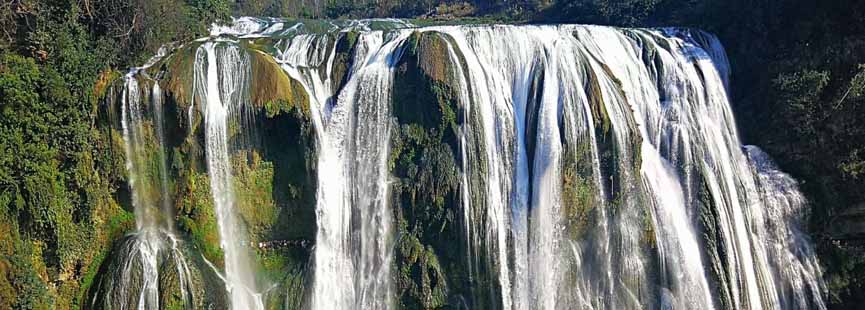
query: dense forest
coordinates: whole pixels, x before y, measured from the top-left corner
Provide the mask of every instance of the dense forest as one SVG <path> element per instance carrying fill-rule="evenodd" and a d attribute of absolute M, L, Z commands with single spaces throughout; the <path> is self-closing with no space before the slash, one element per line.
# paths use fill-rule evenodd
<path fill-rule="evenodd" d="M 709 0 L 479 0 L 472 1 L 394 0 L 350 1 L 335 0 L 1 0 L 0 5 L 0 175 L 0 309 L 78 309 L 113 241 L 135 224 L 132 213 L 120 207 L 125 184 L 122 160 L 111 155 L 123 142 L 97 126 L 101 100 L 110 83 L 129 68 L 142 63 L 166 43 L 189 40 L 206 34 L 209 24 L 241 15 L 334 19 L 378 17 L 418 18 L 418 22 L 449 22 L 468 18 L 477 22 L 598 24 L 629 27 L 685 26 L 703 29 L 717 34 L 726 47 L 732 65 L 731 99 L 744 143 L 760 146 L 799 181 L 813 206 L 809 225 L 823 264 L 832 307 L 852 310 L 865 301 L 865 236 L 852 234 L 841 227 L 856 215 L 855 209 L 865 209 L 865 100 L 865 1 L 783 0 L 779 1 Z"/>

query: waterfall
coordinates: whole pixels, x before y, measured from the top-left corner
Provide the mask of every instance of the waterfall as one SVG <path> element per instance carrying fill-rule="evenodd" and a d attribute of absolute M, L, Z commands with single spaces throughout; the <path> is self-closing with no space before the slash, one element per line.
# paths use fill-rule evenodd
<path fill-rule="evenodd" d="M 434 34 L 444 46 L 441 53 L 417 53 L 418 60 L 441 65 L 454 98 L 457 111 L 452 146 L 457 204 L 444 206 L 460 237 L 460 260 L 436 263 L 436 268 L 465 272 L 435 279 L 449 296 L 435 301 L 458 307 L 502 309 L 825 309 L 820 266 L 806 232 L 801 229 L 808 205 L 793 179 L 780 171 L 758 147 L 741 146 L 728 97 L 729 66 L 721 43 L 712 35 L 695 29 L 631 29 L 575 25 L 514 26 L 508 25 L 473 25 L 418 27 L 396 20 L 298 22 L 275 19 L 240 18 L 232 26 L 214 26 L 209 37 L 194 42 L 193 91 L 187 117 L 192 123 L 195 109 L 202 112 L 204 152 L 224 262 L 223 277 L 233 310 L 270 308 L 253 256 L 245 220 L 235 209 L 234 151 L 255 137 L 255 110 L 249 97 L 253 79 L 251 53 L 272 60 L 309 95 L 309 121 L 315 136 L 315 206 L 315 242 L 308 264 L 313 274 L 302 302 L 306 309 L 388 309 L 402 306 L 407 284 L 394 279 L 424 282 L 397 258 L 404 209 L 391 199 L 393 157 L 400 148 L 391 141 L 401 134 L 392 106 L 413 107 L 393 92 L 403 86 L 394 79 L 399 70 L 420 70 L 403 64 L 405 51 L 423 47 L 411 44 L 421 34 Z M 159 308 L 158 278 L 162 252 L 172 252 L 179 274 L 189 273 L 173 232 L 165 155 L 162 92 L 156 82 L 150 90 L 152 108 L 143 109 L 139 81 L 131 75 L 125 78 L 122 108 L 123 131 L 138 231 L 127 252 L 135 257 L 128 269 L 140 269 L 141 290 L 127 290 L 124 283 L 114 295 L 135 296 L 136 308 Z M 157 136 L 157 148 L 143 148 L 149 134 Z M 145 170 L 143 162 L 156 159 L 156 169 Z M 420 244 L 421 251 L 436 252 L 435 245 Z M 142 109 L 154 114 L 146 127 Z M 183 296 L 191 284 L 182 276 Z M 130 271 L 122 280 L 139 281 Z"/>
<path fill-rule="evenodd" d="M 235 132 L 229 135 L 229 126 L 236 126 L 236 131 L 250 130 L 249 122 L 244 122 L 244 108 L 248 106 L 249 60 L 245 52 L 235 45 L 228 43 L 206 42 L 196 51 L 195 74 L 197 97 L 204 101 L 201 105 L 204 112 L 206 162 L 219 230 L 220 245 L 224 253 L 224 267 L 226 288 L 230 295 L 230 304 L 232 309 L 264 309 L 262 294 L 256 288 L 255 275 L 249 257 L 244 227 L 237 217 L 233 190 L 232 169 L 229 138 L 237 138 L 242 134 Z"/>
<path fill-rule="evenodd" d="M 574 308 L 640 308 L 646 305 L 676 308 L 712 308 L 722 303 L 734 308 L 794 308 L 790 303 L 773 298 L 775 292 L 798 291 L 796 306 L 811 298 L 821 305 L 820 286 L 810 280 L 820 275 L 811 251 L 795 260 L 803 273 L 783 290 L 775 290 L 765 256 L 790 257 L 786 253 L 756 254 L 750 249 L 761 247 L 771 233 L 755 234 L 750 227 L 766 227 L 748 223 L 766 203 L 755 202 L 754 184 L 741 151 L 726 96 L 727 62 L 718 40 L 704 33 L 672 30 L 627 30 L 588 26 L 495 26 L 487 27 L 446 27 L 434 30 L 450 35 L 468 70 L 456 74 L 464 90 L 461 102 L 472 113 L 477 113 L 477 122 L 467 122 L 487 137 L 480 141 L 487 153 L 487 184 L 467 184 L 463 186 L 485 186 L 487 219 L 471 218 L 467 223 L 488 223 L 483 232 L 495 261 L 516 260 L 511 266 L 527 265 L 530 278 L 521 277 L 519 270 L 508 271 L 508 264 L 498 263 L 503 308 Z M 563 207 L 562 183 L 565 154 L 581 153 L 576 159 L 591 167 L 582 171 L 594 198 L 590 200 L 594 227 L 575 240 L 567 240 Z M 719 215 L 720 241 L 728 254 L 706 253 L 701 246 L 699 219 L 706 206 Z M 528 254 L 521 244 L 526 191 L 525 184 L 530 184 Z M 509 232 L 513 233 L 514 255 L 502 250 L 507 241 L 488 242 Z M 711 288 L 722 282 L 732 299 L 721 301 Z M 710 270 L 721 270 L 721 281 L 710 283 Z M 605 125 L 610 138 L 599 137 L 597 124 Z M 599 148 L 613 154 L 599 163 Z M 528 144 L 533 146 L 532 162 L 525 161 Z M 808 246 L 805 240 L 787 246 Z M 809 298 L 802 298 L 802 290 L 810 292 Z M 501 217 L 510 207 L 511 217 Z M 463 143 L 464 148 L 474 149 L 475 145 Z M 702 207 L 700 198 L 711 204 Z"/>
<path fill-rule="evenodd" d="M 128 299 L 128 290 L 132 285 L 129 281 L 135 278 L 130 276 L 136 266 L 140 266 L 142 275 L 141 291 L 137 304 L 137 309 L 154 309 L 158 307 L 158 251 L 161 246 L 157 231 L 158 212 L 152 205 L 148 205 L 148 196 L 152 190 L 145 174 L 146 156 L 146 151 L 137 149 L 144 144 L 144 138 L 139 126 L 144 118 L 140 107 L 141 101 L 138 81 L 134 77 L 126 76 L 125 81 L 125 91 L 121 108 L 125 152 L 127 159 L 126 167 L 129 174 L 129 183 L 132 193 L 136 217 L 136 227 L 140 237 L 132 242 L 130 252 L 136 253 L 124 267 L 121 289 L 121 302 Z"/>
<path fill-rule="evenodd" d="M 597 43 L 589 47 L 603 63 L 618 63 L 610 69 L 618 78 L 625 97 L 618 96 L 615 100 L 629 102 L 636 115 L 634 121 L 639 129 L 641 162 L 640 175 L 643 180 L 643 188 L 651 206 L 651 217 L 658 249 L 661 279 L 665 284 L 661 302 L 665 307 L 682 308 L 704 307 L 711 308 L 713 303 L 701 256 L 693 221 L 694 209 L 688 207 L 687 196 L 692 196 L 680 182 L 689 175 L 680 177 L 677 173 L 677 168 L 671 163 L 677 154 L 662 154 L 659 150 L 662 141 L 674 140 L 679 131 L 666 135 L 654 132 L 654 126 L 668 120 L 657 114 L 659 109 L 675 109 L 677 105 L 687 105 L 700 104 L 698 96 L 679 98 L 673 96 L 683 89 L 664 89 L 660 91 L 645 87 L 659 85 L 685 88 L 690 87 L 700 87 L 698 77 L 690 81 L 697 85 L 654 82 L 648 71 L 670 72 L 667 66 L 681 66 L 691 60 L 677 54 L 683 49 L 665 51 L 655 44 L 656 51 L 662 59 L 662 68 L 647 68 L 634 56 L 635 48 L 627 45 L 627 41 L 606 29 L 588 29 L 580 35 L 591 38 L 616 38 L 612 40 L 592 40 Z M 689 126 L 687 120 L 677 120 L 668 126 Z M 669 98 L 662 98 L 661 91 Z M 707 85 L 717 81 L 706 81 Z M 653 77 L 660 80 L 664 77 Z"/>
<path fill-rule="evenodd" d="M 755 251 L 759 252 L 761 257 L 768 260 L 769 270 L 764 270 L 769 300 L 784 309 L 827 309 L 820 295 L 825 289 L 825 285 L 820 278 L 821 270 L 813 248 L 810 244 L 808 236 L 799 228 L 804 225 L 801 221 L 807 210 L 806 198 L 800 192 L 796 181 L 778 169 L 766 153 L 755 146 L 745 146 L 745 150 L 751 170 L 755 173 L 758 197 L 752 202 L 754 206 L 760 206 L 752 209 L 750 224 L 754 227 L 757 238 L 763 242 L 755 244 Z"/>
<path fill-rule="evenodd" d="M 154 83 L 149 93 L 142 90 L 137 75 L 144 67 L 134 69 L 123 78 L 124 84 L 121 100 L 121 123 L 129 185 L 135 214 L 136 230 L 120 247 L 119 266 L 110 279 L 102 306 L 106 308 L 133 309 L 157 309 L 164 306 L 160 300 L 160 265 L 169 262 L 175 267 L 181 302 L 188 307 L 192 305 L 190 271 L 186 258 L 178 245 L 179 241 L 175 235 L 172 220 L 172 210 L 165 151 L 165 136 L 163 126 L 163 95 L 158 85 Z"/>
<path fill-rule="evenodd" d="M 392 307 L 391 259 L 393 243 L 392 218 L 388 197 L 387 172 L 388 147 L 390 136 L 390 95 L 394 66 L 401 56 L 403 42 L 411 32 L 387 33 L 376 31 L 363 34 L 359 37 L 348 81 L 337 94 L 332 89 L 331 74 L 335 50 L 326 50 L 328 43 L 328 36 L 302 35 L 285 42 L 286 47 L 278 58 L 289 75 L 301 82 L 311 97 L 311 109 L 318 136 L 318 187 L 316 211 L 318 224 L 312 304 L 312 309 L 383 309 Z"/>

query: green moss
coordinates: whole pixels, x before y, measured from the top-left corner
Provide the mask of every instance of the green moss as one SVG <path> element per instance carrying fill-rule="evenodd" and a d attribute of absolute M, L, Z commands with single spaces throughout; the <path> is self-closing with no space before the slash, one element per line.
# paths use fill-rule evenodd
<path fill-rule="evenodd" d="M 253 105 L 257 107 L 265 107 L 266 112 L 268 117 L 273 117 L 281 112 L 289 112 L 295 109 L 299 109 L 303 115 L 309 115 L 309 100 L 308 95 L 299 82 L 289 77 L 271 57 L 256 50 L 250 50 L 252 66 L 252 78 L 250 98 Z"/>
<path fill-rule="evenodd" d="M 397 181 L 392 182 L 391 191 L 399 238 L 395 262 L 398 273 L 397 295 L 402 306 L 408 308 L 436 308 L 448 306 L 448 297 L 454 294 L 471 297 L 470 303 L 483 309 L 489 300 L 482 293 L 471 288 L 488 277 L 469 272 L 463 263 L 467 257 L 464 244 L 453 240 L 465 240 L 458 222 L 460 211 L 460 187 L 459 166 L 454 151 L 458 146 L 459 117 L 458 102 L 458 89 L 453 85 L 456 63 L 448 60 L 446 36 L 434 33 L 415 33 L 409 39 L 407 52 L 398 64 L 394 80 L 392 109 L 395 121 L 391 139 L 391 152 L 388 165 Z"/>
<path fill-rule="evenodd" d="M 280 114 L 285 113 L 289 113 L 294 112 L 296 107 L 290 102 L 282 99 L 278 99 L 274 101 L 269 101 L 264 104 L 265 115 L 269 118 L 272 118 Z"/>
<path fill-rule="evenodd" d="M 284 113 L 271 118 L 261 119 L 260 135 L 262 142 L 260 149 L 244 151 L 246 158 L 238 158 L 235 164 L 241 166 L 247 179 L 246 191 L 257 191 L 261 195 L 267 195 L 267 198 L 256 198 L 269 204 L 264 213 L 272 214 L 271 218 L 256 220 L 261 215 L 250 215 L 251 222 L 263 224 L 257 235 L 261 241 L 286 240 L 302 240 L 311 241 L 315 239 L 315 197 L 316 193 L 315 168 L 316 163 L 315 136 L 310 118 L 296 109 L 293 113 Z M 255 211 L 255 203 L 248 203 L 250 212 Z"/>
<path fill-rule="evenodd" d="M 653 211 L 649 208 L 644 208 L 643 227 L 643 237 L 642 239 L 645 245 L 651 248 L 657 248 L 656 230 L 654 223 L 652 219 L 653 215 Z"/>
<path fill-rule="evenodd" d="M 562 201 L 564 216 L 571 240 L 580 240 L 583 235 L 591 226 L 591 215 L 594 208 L 598 203 L 596 196 L 598 191 L 592 179 L 591 170 L 583 169 L 579 168 L 592 165 L 591 158 L 587 158 L 583 157 L 579 158 L 566 154 L 566 158 L 562 173 Z"/>
<path fill-rule="evenodd" d="M 81 307 L 91 292 L 90 291 L 95 279 L 98 275 L 100 266 L 104 263 L 107 256 L 110 252 L 110 247 L 105 247 L 105 249 L 99 252 L 91 261 L 82 278 L 80 288 L 73 303 L 77 307 Z M 128 232 L 135 228 L 135 221 L 134 214 L 120 209 L 117 214 L 109 219 L 106 230 L 108 233 L 107 240 L 116 240 Z"/>
<path fill-rule="evenodd" d="M 182 300 L 177 298 L 173 298 L 168 302 L 166 307 L 164 308 L 167 310 L 181 310 L 185 309 L 185 305 L 184 305 Z"/>
<path fill-rule="evenodd" d="M 601 179 L 610 183 L 605 183 L 608 197 L 606 199 L 615 201 L 625 194 L 627 190 L 640 183 L 634 180 L 622 180 L 621 176 L 629 176 L 639 179 L 641 163 L 641 147 L 642 139 L 635 121 L 630 113 L 625 112 L 623 128 L 614 128 L 605 104 L 605 100 L 628 100 L 621 87 L 621 82 L 617 80 L 606 65 L 601 65 L 601 73 L 594 70 L 586 70 L 589 76 L 583 86 L 587 95 L 595 124 L 601 172 Z M 601 88 L 602 79 L 611 79 L 615 87 L 612 89 L 614 98 L 606 98 Z M 627 133 L 627 141 L 618 141 L 617 134 L 614 130 Z M 630 111 L 630 105 L 626 102 L 621 102 L 624 111 Z M 627 148 L 622 150 L 623 145 Z"/>
<path fill-rule="evenodd" d="M 258 261 L 265 273 L 266 278 L 272 281 L 276 281 L 281 280 L 287 267 L 290 263 L 287 257 L 278 251 L 258 251 Z"/>
<path fill-rule="evenodd" d="M 277 285 L 266 298 L 273 305 L 283 305 L 292 310 L 301 306 L 306 279 L 305 270 L 311 256 L 309 245 L 315 238 L 315 141 L 309 116 L 286 100 L 279 100 L 264 105 L 266 117 L 259 118 L 256 125 L 261 143 L 245 145 L 233 153 L 231 159 L 235 200 L 235 209 L 246 228 L 248 240 L 253 244 L 260 279 L 268 286 Z"/>
<path fill-rule="evenodd" d="M 210 192 L 209 179 L 207 175 L 190 170 L 185 172 L 178 187 L 178 193 L 176 201 L 177 221 L 179 228 L 190 236 L 192 243 L 207 259 L 218 266 L 222 266 L 223 254 L 220 244 L 219 234 L 212 197 Z"/>
<path fill-rule="evenodd" d="M 277 206 L 274 200 L 274 191 L 273 186 L 274 170 L 273 163 L 262 161 L 261 156 L 254 150 L 239 152 L 232 157 L 233 177 L 236 203 L 235 207 L 246 225 L 250 240 L 265 240 L 264 235 L 272 227 L 277 216 Z"/>
<path fill-rule="evenodd" d="M 612 124 L 604 103 L 604 96 L 599 83 L 597 75 L 594 70 L 586 70 L 589 74 L 588 84 L 586 87 L 586 91 L 590 104 L 593 119 L 595 123 L 595 127 L 601 130 L 602 135 L 606 136 L 610 134 Z"/>
<path fill-rule="evenodd" d="M 718 281 L 716 285 L 721 306 L 725 308 L 731 307 L 733 299 L 729 284 L 725 275 L 728 274 L 727 265 L 721 262 L 722 258 L 726 255 L 725 250 L 721 243 L 723 237 L 721 231 L 721 226 L 724 224 L 718 222 L 719 216 L 713 202 L 713 196 L 705 180 L 705 176 L 701 176 L 697 196 L 699 215 L 699 222 L 702 229 L 701 239 L 701 243 L 706 245 L 706 255 L 709 261 L 706 265 L 711 267 L 709 272 L 714 280 Z"/>
<path fill-rule="evenodd" d="M 157 135 L 154 122 L 146 119 L 139 123 L 137 130 L 141 139 L 135 147 L 135 154 L 130 158 L 134 165 L 136 181 L 136 189 L 138 204 L 142 206 L 158 206 L 163 197 L 162 186 L 162 166 L 166 160 L 161 143 Z M 172 179 L 167 176 L 164 177 L 170 182 L 166 186 L 171 187 Z M 120 143 L 124 143 L 122 137 L 118 137 Z M 141 100 L 149 100 L 149 98 L 145 97 Z M 167 221 L 164 217 L 161 221 Z"/>
<path fill-rule="evenodd" d="M 121 72 L 111 69 L 105 69 L 100 73 L 99 77 L 94 86 L 93 95 L 95 100 L 102 100 L 110 87 L 117 79 L 121 77 Z"/>
<path fill-rule="evenodd" d="M 169 275 L 166 275 L 167 272 L 162 272 L 159 287 L 160 308 L 165 309 L 186 309 L 179 285 L 179 281 L 173 271 L 177 269 L 164 268 L 173 272 Z M 177 268 L 174 266 L 170 266 L 170 268 Z M 190 279 L 191 281 L 195 281 L 195 279 Z M 166 280 L 171 279 L 171 282 Z"/>
<path fill-rule="evenodd" d="M 161 65 L 151 67 L 152 70 L 161 70 L 163 75 L 167 77 L 162 80 L 161 88 L 165 90 L 167 95 L 171 96 L 179 106 L 185 108 L 191 105 L 193 99 L 194 67 L 196 52 L 200 44 L 192 43 L 174 52 L 166 59 L 161 62 Z M 155 73 L 150 75 L 157 76 Z"/>
<path fill-rule="evenodd" d="M 408 237 L 401 240 L 399 250 L 401 258 L 399 266 L 398 283 L 403 290 L 407 291 L 400 301 L 403 308 L 433 309 L 440 308 L 446 305 L 448 288 L 443 270 L 439 263 L 439 260 L 432 247 L 424 247 L 416 237 Z"/>
<path fill-rule="evenodd" d="M 261 264 L 263 273 L 259 275 L 258 279 L 264 279 L 269 282 L 277 285 L 266 297 L 266 303 L 267 309 L 294 309 L 298 310 L 302 309 L 302 303 L 304 295 L 304 284 L 306 283 L 305 260 L 297 260 L 297 251 L 291 250 L 284 250 L 270 249 L 268 250 L 259 252 L 258 260 Z"/>
<path fill-rule="evenodd" d="M 340 90 L 347 81 L 353 55 L 357 41 L 359 37 L 359 33 L 355 31 L 350 31 L 348 32 L 340 33 L 336 43 L 336 48 L 332 68 L 332 86 L 334 90 Z"/>
<path fill-rule="evenodd" d="M 12 281 L 13 267 L 8 258 L 12 256 L 15 252 L 13 234 L 16 233 L 14 229 L 7 219 L 6 215 L 2 214 L 0 218 L 0 308 L 11 309 L 16 298 L 16 292 Z"/>
<path fill-rule="evenodd" d="M 454 140 L 441 136 L 449 132 L 453 132 L 457 130 L 456 120 L 457 114 L 455 110 L 457 95 L 456 85 L 452 85 L 454 73 L 452 66 L 457 65 L 445 60 L 450 59 L 447 50 L 447 43 L 443 34 L 427 32 L 413 34 L 409 39 L 409 55 L 404 57 L 398 68 L 399 82 L 399 87 L 394 87 L 394 101 L 393 112 L 395 116 L 401 123 L 421 125 L 425 129 L 434 129 L 438 139 Z"/>
<path fill-rule="evenodd" d="M 4 276 L 1 281 L 10 281 L 3 286 L 7 286 L 9 291 L 5 290 L 1 293 L 12 297 L 0 301 L 0 304 L 5 304 L 9 305 L 9 309 L 21 308 L 22 309 L 52 309 L 54 305 L 55 300 L 48 290 L 45 280 L 40 278 L 38 274 L 37 268 L 32 261 L 35 251 L 38 251 L 29 240 L 22 240 L 17 233 L 13 231 L 10 239 L 3 242 L 13 247 L 9 254 L 0 257 L 0 275 Z M 37 265 L 43 265 L 38 262 Z"/>

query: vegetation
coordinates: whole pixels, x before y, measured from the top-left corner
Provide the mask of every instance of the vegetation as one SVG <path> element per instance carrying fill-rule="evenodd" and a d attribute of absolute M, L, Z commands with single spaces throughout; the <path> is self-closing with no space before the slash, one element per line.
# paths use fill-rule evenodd
<path fill-rule="evenodd" d="M 191 241 L 205 258 L 217 265 L 222 266 L 223 253 L 219 243 L 219 232 L 209 184 L 210 180 L 205 173 L 193 171 L 185 171 L 182 178 L 184 183 L 178 185 L 178 197 L 181 197 L 176 202 L 177 215 L 179 228 L 191 236 Z"/>
<path fill-rule="evenodd" d="M 301 110 L 304 115 L 309 116 L 309 98 L 300 83 L 292 79 L 276 64 L 272 58 L 264 55 L 259 52 L 249 51 L 252 58 L 252 84 L 255 85 L 251 90 L 251 96 L 250 101 L 257 106 L 264 106 L 268 117 L 273 117 L 282 112 L 289 112 L 295 107 Z"/>
<path fill-rule="evenodd" d="M 456 157 L 458 124 L 456 106 L 457 91 L 449 81 L 454 75 L 453 63 L 430 61 L 446 59 L 445 37 L 438 34 L 414 34 L 410 39 L 408 51 L 399 64 L 394 81 L 393 112 L 396 118 L 391 139 L 390 167 L 395 179 L 390 187 L 395 209 L 397 228 L 396 276 L 398 300 L 402 306 L 411 309 L 429 309 L 456 305 L 447 299 L 449 290 L 468 292 L 473 284 L 462 261 L 465 256 L 465 244 L 453 240 L 463 240 L 463 229 L 460 225 L 459 199 L 460 195 L 459 177 Z M 483 305 L 487 300 L 480 296 L 466 296 L 468 302 Z"/>
<path fill-rule="evenodd" d="M 104 94 L 111 79 L 118 76 L 113 69 L 139 62 L 167 41 L 194 37 L 207 27 L 206 21 L 229 14 L 226 5 L 221 11 L 215 1 L 176 2 L 170 1 L 55 1 L 17 0 L 0 3 L 0 100 L 0 229 L 0 308 L 25 309 L 64 309 L 80 307 L 84 296 L 81 292 L 89 288 L 98 267 L 115 240 L 135 221 L 120 205 L 128 206 L 122 151 L 117 150 L 116 137 L 106 126 L 99 126 L 105 119 L 98 105 L 100 95 Z"/>

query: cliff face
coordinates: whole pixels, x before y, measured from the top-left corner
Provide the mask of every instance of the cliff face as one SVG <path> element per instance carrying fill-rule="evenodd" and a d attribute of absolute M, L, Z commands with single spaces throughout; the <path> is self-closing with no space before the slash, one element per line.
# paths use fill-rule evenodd
<path fill-rule="evenodd" d="M 835 240 L 850 240 L 855 242 L 865 240 L 865 205 L 860 205 L 849 208 L 837 215 L 834 220 L 829 231 Z"/>
<path fill-rule="evenodd" d="M 515 22 L 596 24 L 626 27 L 685 25 L 713 31 L 725 44 L 732 62 L 731 102 L 744 143 L 759 145 L 775 158 L 783 169 L 795 177 L 811 202 L 810 231 L 815 238 L 829 288 L 831 308 L 857 309 L 865 300 L 865 254 L 855 228 L 861 221 L 858 211 L 847 211 L 865 202 L 862 147 L 865 79 L 865 27 L 865 2 L 789 1 L 758 3 L 739 1 L 678 1 L 630 0 L 631 5 L 604 5 L 614 1 L 509 1 L 507 6 L 489 4 L 487 0 L 462 2 L 436 7 L 433 13 L 418 1 L 331 1 L 321 1 L 311 10 L 307 0 L 196 1 L 9 1 L 0 12 L 0 159 L 0 308 L 79 308 L 89 302 L 89 291 L 109 263 L 123 264 L 119 249 L 108 257 L 113 243 L 135 244 L 139 240 L 125 235 L 138 229 L 121 127 L 120 92 L 110 93 L 112 82 L 123 76 L 128 65 L 140 65 L 167 41 L 187 42 L 207 35 L 211 21 L 228 20 L 230 15 L 331 17 L 414 16 L 424 14 L 417 23 Z M 600 226 L 592 214 L 601 210 L 593 193 L 619 187 L 594 185 L 591 140 L 571 143 L 561 167 L 563 212 L 568 224 L 567 232 L 575 241 Z M 225 255 L 219 241 L 219 223 L 205 155 L 199 155 L 197 175 L 181 181 L 188 192 L 179 204 L 210 206 L 183 211 L 185 220 L 162 226 L 158 223 L 175 217 L 175 212 L 146 226 L 183 228 L 201 234 L 198 244 L 211 244 L 205 255 L 220 265 Z M 191 105 L 197 48 L 188 48 L 164 74 L 168 82 L 158 77 L 163 92 L 185 83 L 187 92 L 170 96 Z M 138 166 L 145 172 L 152 163 L 155 180 L 143 185 L 141 199 L 161 206 L 167 201 L 174 210 L 175 183 L 165 187 L 171 195 L 163 193 L 160 177 L 167 174 L 172 163 L 150 160 Z M 355 61 L 354 41 L 362 35 L 356 31 L 352 40 L 342 40 L 332 70 L 331 88 L 341 90 Z M 712 208 L 711 188 L 699 184 L 701 234 L 712 240 L 724 239 Z M 613 142 L 615 132 L 600 96 L 588 98 L 602 141 Z M 157 150 L 157 126 L 141 129 L 143 158 L 173 157 L 171 149 Z M 265 36 L 234 41 L 273 56 L 281 38 Z M 604 171 L 615 171 L 616 153 L 612 143 L 601 143 Z M 640 225 L 647 245 L 656 244 L 657 226 L 646 220 Z M 490 173 L 483 165 L 472 165 L 470 183 L 477 184 Z M 325 32 L 332 27 L 326 22 L 306 21 L 304 33 Z M 185 243 L 161 256 L 193 245 L 185 232 L 171 231 Z M 302 244 L 291 239 L 265 242 L 263 246 Z M 135 234 L 143 239 L 171 241 L 162 234 Z M 453 149 L 457 167 L 463 172 L 461 148 Z M 481 17 L 443 21 L 449 13 Z M 707 241 L 706 252 L 723 253 L 725 249 Z M 467 144 L 479 145 L 483 138 L 478 129 Z M 604 84 L 591 82 L 589 93 L 599 94 Z M 516 57 L 504 57 L 486 66 L 494 68 Z M 472 162 L 481 162 L 483 152 L 468 152 Z M 506 36 L 527 51 L 534 45 Z M 108 92 L 116 103 L 98 106 Z M 489 278 L 493 271 L 480 271 L 472 279 Z M 152 85 L 141 79 L 142 92 L 152 93 Z M 533 90 L 544 86 L 535 74 Z M 475 231 L 486 232 L 487 225 L 475 225 Z M 727 271 L 712 268 L 713 278 Z M 176 254 L 163 259 L 175 265 Z M 275 95 L 282 90 L 260 87 Z M 471 295 L 495 294 L 484 289 Z M 280 111 L 283 106 L 274 104 L 270 111 Z M 210 282 L 222 282 L 215 272 Z M 108 107 L 117 108 L 109 120 Z M 169 103 L 168 114 L 178 114 Z M 651 50 L 650 43 L 636 50 Z M 194 270 L 185 275 L 197 278 Z"/>
<path fill-rule="evenodd" d="M 204 61 L 197 52 L 201 44 L 192 43 L 175 50 L 170 56 L 154 58 L 155 62 L 117 81 L 108 96 L 106 114 L 111 121 L 105 124 L 114 136 L 126 137 L 126 145 L 134 145 L 134 152 L 116 155 L 126 158 L 130 193 L 124 194 L 128 211 L 154 208 L 155 204 L 167 203 L 169 208 L 156 211 L 169 218 L 149 226 L 138 217 L 137 229 L 124 239 L 118 240 L 100 271 L 96 285 L 90 289 L 88 308 L 114 308 L 125 304 L 134 308 L 148 285 L 147 275 L 137 271 L 147 264 L 158 264 L 157 297 L 147 307 L 174 308 L 226 307 L 230 305 L 224 284 L 225 252 L 221 243 L 219 222 L 207 160 L 208 134 L 204 119 L 207 107 L 200 105 L 206 95 L 196 91 L 195 77 Z M 283 288 L 268 297 L 274 305 L 293 298 L 299 300 L 315 233 L 315 161 L 314 140 L 306 91 L 277 65 L 272 58 L 251 46 L 240 49 L 248 66 L 236 75 L 246 77 L 243 99 L 251 104 L 239 116 L 228 121 L 233 210 L 238 216 L 246 235 L 245 240 L 233 240 L 253 249 L 261 280 Z M 148 242 L 140 235 L 151 228 L 165 234 L 151 246 L 155 255 L 148 262 L 142 253 Z M 172 269 L 189 277 L 178 286 L 178 275 L 170 276 Z M 145 139 L 137 139 L 130 132 L 140 130 Z M 137 160 L 145 161 L 140 167 L 133 163 Z M 132 83 L 142 86 L 130 89 Z"/>
<path fill-rule="evenodd" d="M 740 146 L 726 94 L 728 68 L 723 50 L 715 37 L 692 29 L 634 30 L 587 26 L 460 26 L 413 28 L 401 21 L 383 20 L 311 24 L 244 18 L 230 26 L 213 28 L 212 35 L 174 48 L 115 81 L 107 93 L 102 126 L 119 144 L 111 153 L 123 167 L 128 189 L 116 197 L 135 218 L 98 268 L 94 285 L 86 289 L 87 308 L 233 308 L 237 309 L 360 308 L 568 308 L 591 305 L 602 308 L 632 308 L 664 306 L 736 309 L 767 307 L 824 307 L 821 271 L 807 237 L 800 228 L 805 205 L 795 183 L 756 148 Z"/>

